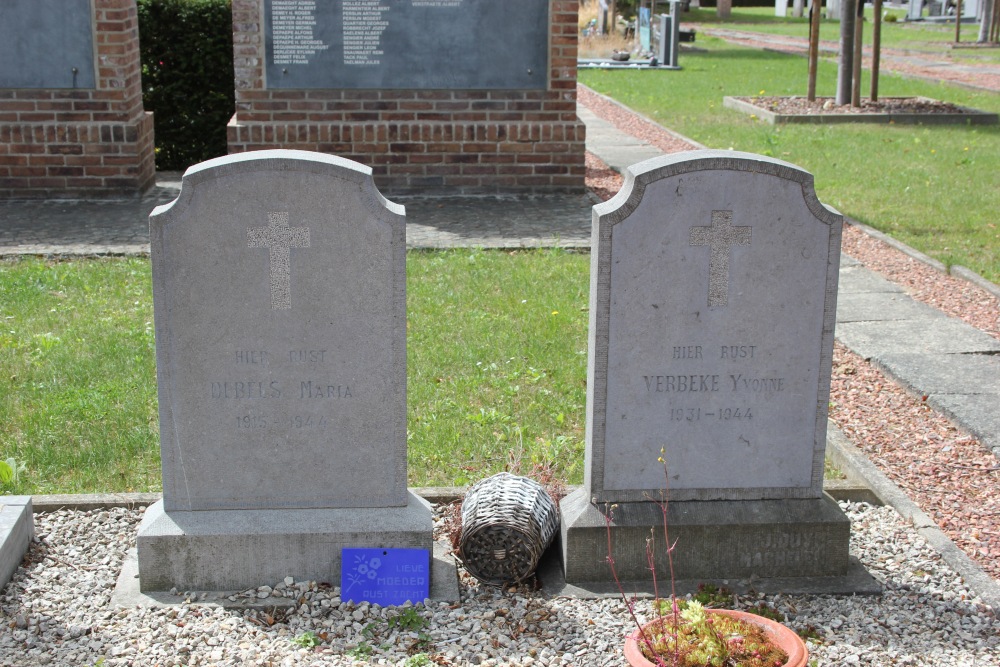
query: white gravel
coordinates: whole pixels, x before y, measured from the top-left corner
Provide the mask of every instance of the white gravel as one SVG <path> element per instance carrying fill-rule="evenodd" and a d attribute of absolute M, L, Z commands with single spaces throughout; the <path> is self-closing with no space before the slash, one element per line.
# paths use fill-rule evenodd
<path fill-rule="evenodd" d="M 390 621 L 404 610 L 340 603 L 337 588 L 314 582 L 274 581 L 270 599 L 293 598 L 298 603 L 290 612 L 226 610 L 182 601 L 174 608 L 111 608 L 111 594 L 126 551 L 133 546 L 141 510 L 111 509 L 88 512 L 62 511 L 35 516 L 37 537 L 26 562 L 0 596 L 0 665 L 13 667 L 121 665 L 138 666 L 252 665 L 257 666 L 326 665 L 591 665 L 624 666 L 621 647 L 627 631 L 623 603 L 617 600 L 582 601 L 527 592 L 507 593 L 479 586 L 465 577 L 460 604 L 433 603 L 412 610 L 427 623 L 422 629 L 390 628 Z M 851 551 L 886 587 L 882 597 L 769 596 L 765 599 L 786 613 L 795 629 L 815 628 L 822 640 L 808 642 L 816 666 L 851 665 L 879 666 L 902 665 L 997 667 L 1000 663 L 1000 621 L 964 588 L 961 580 L 892 509 L 843 504 L 853 522 Z M 304 648 L 293 641 L 311 631 L 318 645 Z M 373 647 L 369 657 L 352 657 L 359 645 Z"/>

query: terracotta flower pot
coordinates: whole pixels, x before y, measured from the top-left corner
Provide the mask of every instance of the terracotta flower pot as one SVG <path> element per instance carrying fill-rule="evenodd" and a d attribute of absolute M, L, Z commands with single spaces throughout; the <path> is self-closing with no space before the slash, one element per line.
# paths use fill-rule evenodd
<path fill-rule="evenodd" d="M 755 624 L 764 628 L 770 640 L 780 647 L 789 657 L 782 667 L 806 667 L 808 663 L 808 652 L 804 642 L 794 631 L 782 624 L 767 618 L 741 611 L 716 609 L 705 610 L 710 614 L 724 615 Z M 625 655 L 628 662 L 632 667 L 657 667 L 654 663 L 645 658 L 637 642 L 638 633 L 634 633 L 626 639 L 625 648 Z"/>

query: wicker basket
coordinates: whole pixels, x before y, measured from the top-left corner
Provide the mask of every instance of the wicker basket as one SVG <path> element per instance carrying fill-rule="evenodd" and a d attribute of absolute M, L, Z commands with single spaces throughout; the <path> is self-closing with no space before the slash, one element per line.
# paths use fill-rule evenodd
<path fill-rule="evenodd" d="M 559 520 L 556 505 L 542 486 L 533 480 L 507 473 L 501 473 L 479 481 L 467 492 L 462 507 L 462 529 L 459 547 L 459 557 L 470 574 L 486 584 L 497 586 L 518 583 L 533 574 L 543 553 L 551 542 L 558 528 Z"/>

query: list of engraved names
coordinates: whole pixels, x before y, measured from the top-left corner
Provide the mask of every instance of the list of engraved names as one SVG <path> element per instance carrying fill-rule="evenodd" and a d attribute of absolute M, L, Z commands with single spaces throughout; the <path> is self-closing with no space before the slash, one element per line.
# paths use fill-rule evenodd
<path fill-rule="evenodd" d="M 309 65 L 317 54 L 330 49 L 331 44 L 316 37 L 317 25 L 317 0 L 271 0 L 270 22 L 271 28 L 273 65 Z M 341 0 L 342 56 L 344 65 L 367 67 L 382 65 L 383 49 L 383 34 L 389 26 L 388 15 L 392 6 L 385 0 Z M 464 0 L 410 0 L 410 5 L 416 9 L 459 8 Z M 321 6 L 320 11 L 324 13 L 329 10 Z"/>
<path fill-rule="evenodd" d="M 311 58 L 319 52 L 327 50 L 329 45 L 314 37 L 314 29 L 317 24 L 316 15 L 316 0 L 272 0 L 271 5 L 272 55 L 274 64 L 309 64 Z"/>
<path fill-rule="evenodd" d="M 385 54 L 381 47 L 382 35 L 388 25 L 385 15 L 389 10 L 388 6 L 380 4 L 379 0 L 343 0 L 342 5 L 343 37 L 343 57 L 345 65 L 375 66 L 381 64 L 381 56 Z"/>

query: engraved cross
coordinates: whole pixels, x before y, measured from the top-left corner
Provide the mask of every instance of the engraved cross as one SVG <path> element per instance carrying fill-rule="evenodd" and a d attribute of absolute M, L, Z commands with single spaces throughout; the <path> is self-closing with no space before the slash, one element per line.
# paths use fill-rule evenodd
<path fill-rule="evenodd" d="M 726 306 L 728 302 L 730 248 L 734 246 L 750 246 L 752 226 L 733 227 L 732 222 L 733 211 L 716 210 L 712 212 L 712 226 L 697 226 L 690 229 L 689 244 L 693 246 L 710 246 L 710 266 L 708 306 Z"/>
<path fill-rule="evenodd" d="M 290 248 L 302 248 L 310 246 L 310 229 L 306 227 L 289 227 L 289 212 L 273 212 L 268 214 L 269 225 L 265 227 L 247 227 L 247 246 L 251 248 L 260 248 L 264 247 L 269 248 L 271 304 L 272 309 L 291 309 L 290 286 Z"/>

